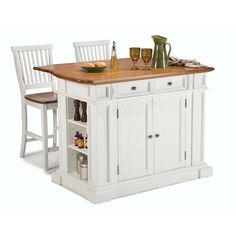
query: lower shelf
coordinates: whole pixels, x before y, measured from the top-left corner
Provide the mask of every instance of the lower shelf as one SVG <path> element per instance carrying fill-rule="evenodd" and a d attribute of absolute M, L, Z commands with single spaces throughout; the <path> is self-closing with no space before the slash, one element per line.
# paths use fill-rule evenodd
<path fill-rule="evenodd" d="M 84 148 L 79 148 L 76 146 L 72 144 L 68 145 L 68 147 L 78 152 L 82 153 L 86 155 L 88 155 L 88 149 Z"/>
<path fill-rule="evenodd" d="M 68 175 L 76 179 L 77 180 L 78 180 L 83 183 L 86 183 L 87 185 L 88 181 L 89 180 L 81 180 L 80 178 L 80 174 L 79 176 L 78 172 L 74 171 L 76 172 L 70 172 Z"/>

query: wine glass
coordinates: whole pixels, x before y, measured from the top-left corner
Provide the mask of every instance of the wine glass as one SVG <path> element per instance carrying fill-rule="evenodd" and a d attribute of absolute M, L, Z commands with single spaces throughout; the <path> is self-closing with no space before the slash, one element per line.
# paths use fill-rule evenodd
<path fill-rule="evenodd" d="M 152 49 L 150 48 L 142 48 L 141 51 L 141 55 L 143 62 L 144 60 L 145 65 L 144 70 L 150 70 L 150 67 L 147 66 L 150 61 L 152 57 Z"/>
<path fill-rule="evenodd" d="M 138 47 L 131 47 L 130 50 L 130 58 L 131 58 L 133 62 L 133 67 L 132 65 L 131 70 L 139 70 L 139 69 L 136 64 L 140 57 L 140 48 Z"/>

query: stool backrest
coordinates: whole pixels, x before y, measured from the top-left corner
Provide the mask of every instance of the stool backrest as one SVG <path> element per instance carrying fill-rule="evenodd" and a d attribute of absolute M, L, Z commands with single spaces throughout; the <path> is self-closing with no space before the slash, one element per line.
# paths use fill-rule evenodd
<path fill-rule="evenodd" d="M 110 41 L 108 40 L 101 40 L 99 41 L 94 41 L 78 42 L 74 42 L 73 45 L 75 49 L 75 54 L 77 63 L 78 62 L 92 61 L 101 60 L 108 60 L 110 56 L 109 53 L 109 49 Z"/>
<path fill-rule="evenodd" d="M 25 90 L 43 88 L 47 88 L 51 87 L 53 90 L 53 80 L 51 74 L 38 71 L 34 70 L 33 67 L 38 66 L 42 66 L 46 65 L 53 64 L 52 59 L 52 47 L 51 43 L 46 45 L 22 46 L 16 46 L 11 48 L 14 56 L 15 67 L 17 76 L 21 91 L 24 95 L 27 91 Z"/>

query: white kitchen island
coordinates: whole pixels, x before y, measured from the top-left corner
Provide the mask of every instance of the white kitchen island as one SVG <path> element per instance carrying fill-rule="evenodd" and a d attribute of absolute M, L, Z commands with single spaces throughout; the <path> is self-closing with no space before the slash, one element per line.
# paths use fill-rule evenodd
<path fill-rule="evenodd" d="M 59 140 L 59 168 L 52 176 L 52 181 L 80 195 L 94 203 L 107 201 L 119 197 L 182 182 L 210 176 L 212 175 L 212 168 L 206 164 L 204 157 L 204 125 L 206 78 L 206 73 L 212 71 L 212 67 L 197 68 L 171 67 L 164 69 L 130 71 L 131 61 L 127 59 L 120 59 L 117 71 L 108 70 L 98 73 L 88 73 L 81 71 L 79 63 L 52 65 L 34 68 L 57 76 L 58 88 Z M 75 99 L 87 102 L 87 123 L 73 120 Z M 88 157 L 88 180 L 81 180 L 77 170 L 77 153 L 82 153 Z M 88 149 L 80 149 L 74 146 L 72 140 L 76 131 L 80 131 L 83 135 L 88 134 Z"/>

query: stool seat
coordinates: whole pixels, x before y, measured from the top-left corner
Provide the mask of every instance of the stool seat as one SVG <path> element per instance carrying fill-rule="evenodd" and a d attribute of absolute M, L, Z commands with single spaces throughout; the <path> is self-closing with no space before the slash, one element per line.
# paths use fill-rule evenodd
<path fill-rule="evenodd" d="M 30 101 L 42 104 L 55 103 L 57 102 L 57 94 L 53 92 L 42 92 L 44 93 L 39 93 L 24 95 L 25 99 L 30 100 Z"/>

